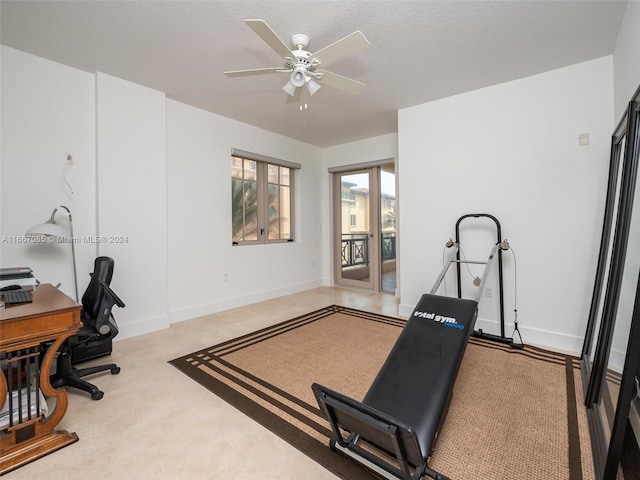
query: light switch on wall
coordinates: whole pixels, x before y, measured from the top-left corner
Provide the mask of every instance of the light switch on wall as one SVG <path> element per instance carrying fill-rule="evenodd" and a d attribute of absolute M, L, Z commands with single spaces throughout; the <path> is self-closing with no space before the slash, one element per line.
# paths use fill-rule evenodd
<path fill-rule="evenodd" d="M 582 133 L 578 135 L 578 145 L 580 146 L 584 146 L 589 145 L 589 133 Z"/>

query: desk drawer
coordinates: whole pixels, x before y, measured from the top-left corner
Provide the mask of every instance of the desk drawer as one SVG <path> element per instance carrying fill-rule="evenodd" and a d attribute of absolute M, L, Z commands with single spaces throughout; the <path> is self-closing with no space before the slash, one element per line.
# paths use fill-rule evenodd
<path fill-rule="evenodd" d="M 53 339 L 62 334 L 69 333 L 74 333 L 81 326 L 80 317 L 80 309 L 58 312 L 45 315 L 7 319 L 0 321 L 0 349 L 7 350 L 14 346 L 24 348 L 25 343 L 32 343 L 37 344 L 43 341 Z"/>

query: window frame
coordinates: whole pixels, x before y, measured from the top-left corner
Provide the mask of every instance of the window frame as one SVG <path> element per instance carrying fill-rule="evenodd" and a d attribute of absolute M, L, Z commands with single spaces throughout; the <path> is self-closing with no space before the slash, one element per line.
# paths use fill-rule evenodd
<path fill-rule="evenodd" d="M 232 246 L 290 243 L 295 242 L 295 184 L 296 170 L 300 169 L 301 165 L 297 163 L 273 158 L 232 148 L 231 157 L 232 172 L 231 177 L 232 184 L 237 177 L 233 176 L 234 159 L 241 159 L 243 164 L 245 160 L 256 162 L 256 184 L 257 216 L 256 239 L 244 240 L 237 240 L 233 238 L 234 233 L 232 228 Z M 289 238 L 278 238 L 270 239 L 269 216 L 269 210 L 270 204 L 268 200 L 269 185 L 277 185 L 279 193 L 282 186 L 289 187 Z M 269 165 L 278 167 L 278 185 L 269 181 Z M 280 168 L 289 168 L 289 185 L 281 184 Z M 234 205 L 232 199 L 232 218 Z M 242 181 L 245 181 L 243 176 Z"/>

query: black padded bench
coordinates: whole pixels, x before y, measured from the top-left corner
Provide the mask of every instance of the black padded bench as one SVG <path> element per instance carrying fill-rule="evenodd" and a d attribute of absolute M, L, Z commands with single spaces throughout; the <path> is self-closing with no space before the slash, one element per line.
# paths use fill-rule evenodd
<path fill-rule="evenodd" d="M 361 403 L 314 382 L 312 387 L 321 410 L 329 421 L 333 431 L 330 446 L 344 453 L 389 479 L 417 480 L 426 475 L 439 480 L 447 478 L 428 467 L 428 460 L 445 417 L 452 397 L 453 387 L 477 314 L 477 301 L 424 294 Z M 396 460 L 387 461 L 386 456 L 390 456 Z M 375 454 L 376 449 L 384 454 Z M 368 444 L 376 448 L 365 448 Z"/>

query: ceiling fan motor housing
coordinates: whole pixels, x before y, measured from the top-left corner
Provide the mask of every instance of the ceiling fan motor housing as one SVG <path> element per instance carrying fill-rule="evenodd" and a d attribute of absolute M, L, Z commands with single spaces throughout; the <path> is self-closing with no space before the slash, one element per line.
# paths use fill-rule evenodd
<path fill-rule="evenodd" d="M 309 43 L 309 36 L 303 34 L 297 33 L 299 34 L 293 34 L 291 37 L 291 42 L 295 49 L 304 50 L 308 47 Z"/>

